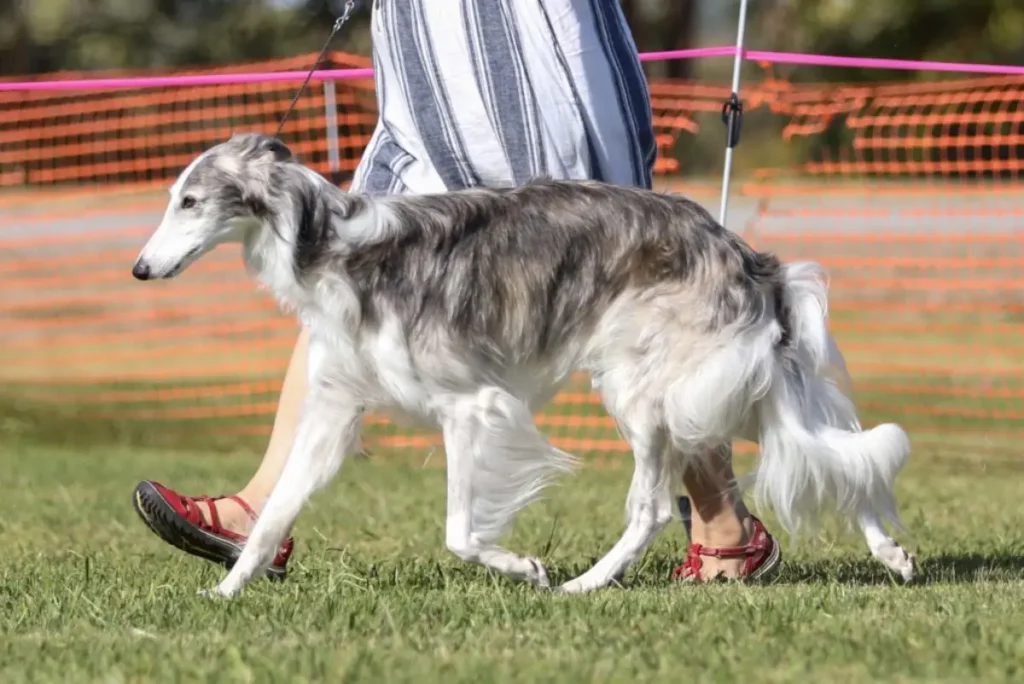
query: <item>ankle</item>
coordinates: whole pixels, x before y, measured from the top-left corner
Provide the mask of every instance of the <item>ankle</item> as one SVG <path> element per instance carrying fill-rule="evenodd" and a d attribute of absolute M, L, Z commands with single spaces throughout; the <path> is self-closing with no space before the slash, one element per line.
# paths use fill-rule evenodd
<path fill-rule="evenodd" d="M 749 542 L 753 532 L 753 519 L 749 514 L 741 517 L 731 512 L 729 514 L 717 516 L 707 520 L 694 521 L 692 532 L 693 540 L 707 546 L 740 546 Z"/>
<path fill-rule="evenodd" d="M 246 535 L 250 533 L 254 524 L 254 514 L 258 515 L 263 505 L 263 501 L 259 500 L 259 508 L 255 506 L 251 498 L 245 492 L 232 497 L 226 497 L 220 498 L 215 501 L 216 510 L 220 525 L 228 531 Z M 252 508 L 252 514 L 245 506 Z M 246 505 L 241 504 L 237 499 L 243 501 Z"/>
<path fill-rule="evenodd" d="M 268 495 L 258 491 L 243 490 L 235 495 L 235 496 L 245 502 L 256 516 L 260 515 L 265 506 Z"/>

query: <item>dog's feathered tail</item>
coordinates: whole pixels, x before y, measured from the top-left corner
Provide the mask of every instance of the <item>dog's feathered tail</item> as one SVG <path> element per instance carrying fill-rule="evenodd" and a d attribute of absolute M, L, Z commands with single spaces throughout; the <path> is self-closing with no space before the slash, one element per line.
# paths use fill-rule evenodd
<path fill-rule="evenodd" d="M 867 431 L 861 429 L 853 403 L 827 374 L 830 365 L 845 373 L 841 357 L 826 327 L 827 287 L 822 269 L 812 262 L 783 265 L 774 314 L 739 330 L 724 331 L 722 341 L 695 369 L 671 385 L 665 401 L 666 419 L 676 447 L 693 456 L 702 448 L 728 442 L 737 432 L 759 441 L 762 459 L 753 477 L 755 500 L 772 508 L 782 524 L 790 533 L 811 525 L 828 502 L 835 503 L 839 513 L 851 517 L 868 509 L 898 526 L 892 487 L 909 454 L 909 441 L 904 431 L 896 424 L 884 424 Z"/>
<path fill-rule="evenodd" d="M 786 529 L 793 533 L 805 523 L 813 521 L 825 503 L 833 500 L 841 514 L 852 516 L 867 509 L 898 526 L 899 522 L 892 493 L 893 482 L 908 458 L 910 447 L 908 436 L 897 424 L 883 424 L 867 431 L 862 430 L 853 403 L 827 374 L 828 367 L 843 363 L 826 327 L 827 287 L 822 269 L 814 263 L 795 263 L 784 268 L 784 310 L 776 315 L 787 317 L 791 343 L 778 347 L 769 390 L 756 406 L 762 460 L 756 474 L 754 499 L 770 505 Z"/>

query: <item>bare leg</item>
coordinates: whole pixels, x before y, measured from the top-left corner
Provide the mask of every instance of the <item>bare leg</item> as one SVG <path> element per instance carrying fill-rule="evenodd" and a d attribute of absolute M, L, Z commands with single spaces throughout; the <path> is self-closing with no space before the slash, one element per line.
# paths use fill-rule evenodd
<path fill-rule="evenodd" d="M 238 492 L 238 496 L 247 502 L 257 514 L 261 512 L 282 472 L 297 431 L 302 406 L 308 388 L 307 367 L 309 348 L 309 334 L 304 328 L 298 337 L 286 372 L 269 442 L 260 466 L 248 483 Z M 251 531 L 254 523 L 243 509 L 231 499 L 219 499 L 216 504 L 222 526 L 231 531 L 246 535 Z M 210 515 L 205 505 L 201 510 L 209 523 Z"/>
<path fill-rule="evenodd" d="M 737 489 L 731 462 L 731 449 L 721 449 L 708 454 L 703 461 L 705 467 L 689 467 L 682 478 L 692 503 L 692 542 L 711 547 L 726 547 L 741 546 L 749 543 L 753 530 L 751 517 Z M 728 558 L 704 557 L 701 572 L 702 578 L 710 578 L 720 573 L 727 577 L 738 577 L 743 566 L 744 558 Z"/>

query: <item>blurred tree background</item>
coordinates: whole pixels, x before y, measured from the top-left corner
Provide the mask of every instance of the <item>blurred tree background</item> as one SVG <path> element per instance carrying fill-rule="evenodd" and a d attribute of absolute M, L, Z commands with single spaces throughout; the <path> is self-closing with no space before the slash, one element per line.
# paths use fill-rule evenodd
<path fill-rule="evenodd" d="M 71 70 L 197 66 L 241 62 L 317 51 L 345 0 L 0 0 L 0 73 L 9 75 Z M 1024 0 L 752 0 L 747 42 L 751 48 L 863 56 L 1024 64 Z M 738 0 L 620 0 L 641 51 L 660 50 L 729 43 L 734 40 Z M 369 51 L 368 12 L 362 11 L 335 48 L 364 54 Z M 682 78 L 703 74 L 704 64 L 679 60 L 650 66 L 651 76 Z M 801 78 L 855 80 L 878 79 L 878 72 L 801 69 L 794 75 Z M 887 78 L 920 78 L 915 72 L 886 74 Z M 713 60 L 712 71 L 728 70 L 723 60 Z"/>
<path fill-rule="evenodd" d="M 317 52 L 346 0 L 0 0 L 0 76 L 39 75 L 65 70 L 166 69 L 235 64 Z M 746 42 L 750 49 L 809 52 L 849 56 L 1024 64 L 1024 0 L 751 0 Z M 740 0 L 597 0 L 621 4 L 641 52 L 733 44 Z M 737 158 L 736 172 L 741 174 L 769 164 L 782 167 L 799 159 L 832 155 L 848 145 L 851 133 L 836 116 L 823 134 L 786 142 L 780 134 L 785 120 L 762 108 L 750 111 L 744 125 L 744 153 Z M 724 137 L 716 108 L 692 115 L 705 135 L 679 136 L 672 154 L 680 161 L 680 173 L 717 174 L 720 170 Z M 779 66 L 772 68 L 773 76 L 793 82 L 845 83 L 958 78 L 948 73 Z M 695 79 L 724 86 L 729 81 L 732 59 L 652 61 L 645 66 L 651 78 Z M 366 55 L 370 52 L 369 11 L 361 9 L 332 47 L 336 50 Z M 765 71 L 749 61 L 744 66 L 744 88 L 764 79 Z M 973 135 L 995 131 L 950 126 L 942 135 Z M 452 3 L 471 0 L 429 0 Z"/>

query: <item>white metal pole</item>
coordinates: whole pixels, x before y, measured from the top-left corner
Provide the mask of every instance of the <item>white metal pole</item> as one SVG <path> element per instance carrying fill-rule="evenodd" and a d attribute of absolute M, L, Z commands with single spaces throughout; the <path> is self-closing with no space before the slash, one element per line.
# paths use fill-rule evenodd
<path fill-rule="evenodd" d="M 330 173 L 334 176 L 340 172 L 340 160 L 338 126 L 335 83 L 330 80 L 325 80 L 323 85 L 324 91 L 325 121 L 326 127 L 328 162 Z M 332 177 L 332 181 L 337 182 L 337 178 Z"/>
<path fill-rule="evenodd" d="M 736 52 L 734 60 L 731 90 L 733 95 L 738 99 L 740 87 L 740 76 L 743 59 L 744 39 L 748 4 L 748 0 L 741 0 L 736 43 Z M 730 135 L 725 154 L 720 211 L 720 223 L 724 226 L 726 222 L 734 148 L 735 142 Z M 731 117 L 725 121 L 727 126 L 731 126 Z M 735 112 L 732 116 L 738 116 Z"/>

